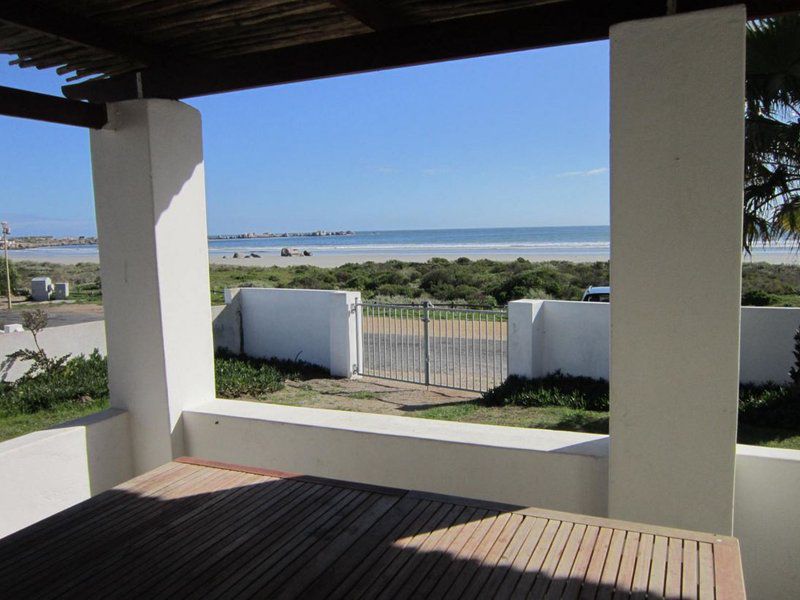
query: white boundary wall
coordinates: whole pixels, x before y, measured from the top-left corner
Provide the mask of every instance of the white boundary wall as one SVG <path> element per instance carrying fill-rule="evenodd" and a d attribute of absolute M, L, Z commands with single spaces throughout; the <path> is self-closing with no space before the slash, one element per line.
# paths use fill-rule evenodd
<path fill-rule="evenodd" d="M 609 304 L 550 300 L 522 300 L 509 303 L 509 374 L 527 377 L 540 377 L 558 370 L 566 374 L 604 379 L 609 378 Z M 793 336 L 800 323 L 800 308 L 741 307 L 741 355 L 740 380 L 744 383 L 789 382 L 788 374 L 793 362 Z"/>
<path fill-rule="evenodd" d="M 83 354 L 89 356 L 96 348 L 104 355 L 106 354 L 105 321 L 93 321 L 84 323 L 45 328 L 38 336 L 40 344 L 50 357 L 68 354 L 75 356 Z M 0 362 L 9 354 L 20 349 L 35 349 L 32 336 L 29 331 L 9 333 L 0 333 Z M 29 368 L 29 363 L 16 362 L 7 373 L 0 372 L 0 379 L 11 381 L 21 376 Z"/>
<path fill-rule="evenodd" d="M 89 498 L 133 477 L 128 413 L 120 410 L 110 409 L 48 430 L 38 431 L 0 443 L 0 538 Z"/>
<path fill-rule="evenodd" d="M 237 296 L 240 302 L 244 353 L 249 356 L 265 358 L 298 359 L 327 368 L 333 376 L 349 377 L 354 374 L 358 356 L 358 346 L 355 303 L 360 301 L 360 292 L 259 288 L 243 288 L 229 297 Z"/>

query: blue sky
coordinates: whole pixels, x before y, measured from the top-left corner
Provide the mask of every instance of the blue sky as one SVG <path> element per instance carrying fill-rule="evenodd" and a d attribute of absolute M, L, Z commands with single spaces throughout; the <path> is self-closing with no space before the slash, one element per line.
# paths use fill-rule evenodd
<path fill-rule="evenodd" d="M 597 225 L 608 224 L 608 43 L 598 42 L 301 83 L 188 100 L 203 113 L 209 228 L 210 233 L 328 229 L 396 229 L 510 226 Z M 0 116 L 0 217 L 11 221 L 15 234 L 93 234 L 95 230 L 87 131 L 81 129 Z M 53 71 L 20 70 L 1 60 L 0 84 L 59 95 L 61 80 Z"/>

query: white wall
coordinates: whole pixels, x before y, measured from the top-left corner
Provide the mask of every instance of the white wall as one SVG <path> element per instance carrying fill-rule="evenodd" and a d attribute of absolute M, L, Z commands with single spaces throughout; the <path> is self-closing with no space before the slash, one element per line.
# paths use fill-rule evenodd
<path fill-rule="evenodd" d="M 734 518 L 734 536 L 739 537 L 748 596 L 753 599 L 788 600 L 797 598 L 800 582 L 800 451 L 740 445 L 737 449 Z"/>
<path fill-rule="evenodd" d="M 740 381 L 755 383 L 773 381 L 779 383 L 786 383 L 790 382 L 789 371 L 794 363 L 793 349 L 794 343 L 793 337 L 800 324 L 800 308 L 742 307 L 741 320 L 741 352 Z"/>
<path fill-rule="evenodd" d="M 99 413 L 46 430 L 39 431 L 0 443 L 0 538 L 58 512 L 127 480 L 133 476 L 128 415 L 125 411 L 110 409 Z"/>
<path fill-rule="evenodd" d="M 541 300 L 522 300 L 509 303 L 509 373 L 526 377 L 538 377 L 559 370 L 567 374 L 609 379 L 609 303 L 599 303 Z M 793 336 L 800 323 L 800 308 L 741 307 L 741 352 L 740 381 L 744 383 L 789 382 L 789 370 L 793 364 Z"/>
<path fill-rule="evenodd" d="M 77 356 L 82 354 L 89 355 L 95 348 L 105 355 L 106 351 L 105 326 L 103 320 L 84 323 L 45 328 L 38 336 L 40 344 L 49 356 L 58 356 L 66 354 Z M 25 348 L 34 349 L 33 339 L 29 331 L 10 333 L 0 333 L 0 361 L 4 360 L 7 355 L 17 350 Z M 11 381 L 15 380 L 27 370 L 30 364 L 17 361 L 7 372 L 0 372 L 0 379 Z"/>
<path fill-rule="evenodd" d="M 607 436 L 569 432 L 524 429 L 285 406 L 228 400 L 218 400 L 182 413 L 188 453 L 207 459 L 375 484 L 604 516 L 607 510 Z"/>
<path fill-rule="evenodd" d="M 353 373 L 353 367 L 357 361 L 356 317 L 352 307 L 360 298 L 360 292 L 260 288 L 242 288 L 238 295 L 241 305 L 244 354 L 255 357 L 301 360 L 328 368 L 333 376 L 350 377 Z"/>

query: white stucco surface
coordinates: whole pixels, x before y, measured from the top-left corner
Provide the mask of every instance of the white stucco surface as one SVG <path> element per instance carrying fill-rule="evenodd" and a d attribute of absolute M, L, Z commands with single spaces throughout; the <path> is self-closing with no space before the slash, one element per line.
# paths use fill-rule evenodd
<path fill-rule="evenodd" d="M 797 591 L 800 587 L 800 482 L 800 451 L 739 445 L 737 449 L 734 524 L 734 535 L 739 537 L 748 596 L 753 599 L 792 600 L 797 597 Z"/>
<path fill-rule="evenodd" d="M 598 515 L 606 514 L 607 436 L 577 433 L 501 427 L 224 400 L 218 400 L 183 413 L 187 450 L 193 455 L 216 460 L 362 482 Z"/>
<path fill-rule="evenodd" d="M 130 412 L 135 470 L 142 473 L 183 453 L 180 419 L 182 408 L 214 398 L 213 348 L 209 282 L 206 213 L 201 117 L 198 111 L 185 104 L 169 100 L 149 99 L 127 101 L 108 105 L 109 125 L 90 133 L 93 177 L 109 364 L 109 381 L 111 405 Z"/>
<path fill-rule="evenodd" d="M 348 377 L 353 374 L 357 358 L 356 314 L 351 308 L 360 298 L 360 293 L 339 291 L 260 288 L 242 288 L 237 295 L 241 305 L 244 354 L 256 357 L 301 360 L 328 368 L 333 376 Z"/>
<path fill-rule="evenodd" d="M 609 379 L 609 347 L 610 339 L 609 304 L 548 300 L 521 300 L 509 303 L 509 373 L 529 378 L 542 376 L 557 371 L 570 375 Z M 740 382 L 745 383 L 790 383 L 789 371 L 794 363 L 793 348 L 793 336 L 800 323 L 800 308 L 758 307 L 741 307 Z"/>
<path fill-rule="evenodd" d="M 58 512 L 129 479 L 133 476 L 128 415 L 123 411 L 112 409 L 67 423 L 51 429 L 39 431 L 0 443 L 0 538 Z"/>
<path fill-rule="evenodd" d="M 101 354 L 106 355 L 105 325 L 103 321 L 91 322 L 45 328 L 38 336 L 40 346 L 52 357 L 68 354 L 75 356 L 91 354 L 97 348 Z M 21 349 L 35 349 L 31 333 L 27 331 L 0 334 L 0 360 L 4 359 L 8 354 Z M 23 362 L 17 362 L 6 372 L 0 372 L 0 379 L 11 381 L 15 380 L 25 372 L 30 365 Z"/>
<path fill-rule="evenodd" d="M 617 24 L 610 28 L 611 102 L 611 266 L 610 458 L 609 505 L 611 517 L 728 534 L 732 529 L 738 382 L 744 144 L 745 9 L 744 5 Z"/>

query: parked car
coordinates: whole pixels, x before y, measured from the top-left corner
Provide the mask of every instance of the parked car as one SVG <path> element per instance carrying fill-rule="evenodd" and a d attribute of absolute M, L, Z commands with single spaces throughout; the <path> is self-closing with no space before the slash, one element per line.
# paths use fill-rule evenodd
<path fill-rule="evenodd" d="M 610 287 L 606 286 L 589 286 L 583 294 L 582 301 L 589 302 L 609 302 L 610 296 Z"/>

